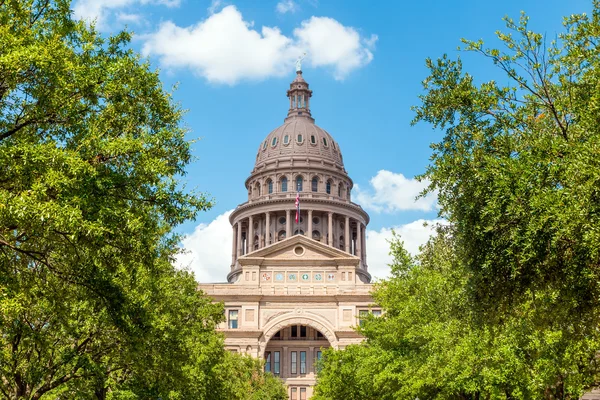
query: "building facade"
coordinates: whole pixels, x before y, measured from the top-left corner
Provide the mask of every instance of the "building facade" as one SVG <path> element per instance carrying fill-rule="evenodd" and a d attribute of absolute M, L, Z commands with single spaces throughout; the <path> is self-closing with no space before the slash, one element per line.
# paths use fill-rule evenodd
<path fill-rule="evenodd" d="M 370 275 L 368 271 L 365 234 L 369 216 L 361 207 L 351 201 L 352 182 L 345 169 L 339 145 L 328 132 L 316 125 L 310 110 L 312 91 L 299 70 L 287 93 L 289 110 L 283 124 L 271 132 L 259 146 L 254 168 L 245 183 L 249 199 L 237 207 L 231 215 L 233 245 L 230 271 L 224 284 L 200 284 L 200 289 L 225 305 L 227 321 L 219 328 L 224 332 L 226 349 L 265 359 L 266 370 L 282 378 L 287 383 L 290 400 L 305 400 L 311 397 L 316 375 L 317 362 L 326 347 L 342 348 L 362 340 L 353 328 L 360 323 L 359 318 L 369 312 L 378 313 L 372 306 Z"/>

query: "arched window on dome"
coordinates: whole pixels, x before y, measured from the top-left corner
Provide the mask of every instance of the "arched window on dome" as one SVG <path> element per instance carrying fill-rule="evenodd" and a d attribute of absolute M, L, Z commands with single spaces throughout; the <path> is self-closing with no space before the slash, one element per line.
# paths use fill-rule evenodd
<path fill-rule="evenodd" d="M 283 144 L 286 145 L 289 143 L 289 135 L 286 134 L 283 139 Z"/>
<path fill-rule="evenodd" d="M 331 180 L 328 180 L 326 183 L 326 192 L 327 194 L 331 194 L 331 184 L 332 184 Z"/>
<path fill-rule="evenodd" d="M 303 141 L 303 136 L 302 134 L 298 134 L 297 137 L 297 141 L 298 143 L 302 143 Z"/>
<path fill-rule="evenodd" d="M 272 146 L 275 147 L 277 143 L 277 137 L 273 137 L 272 142 Z"/>
<path fill-rule="evenodd" d="M 315 135 L 311 135 L 310 140 L 311 144 L 315 145 L 316 143 L 316 139 Z"/>
<path fill-rule="evenodd" d="M 288 182 L 287 177 L 283 177 L 281 180 L 281 192 L 287 192 L 287 186 Z"/>
<path fill-rule="evenodd" d="M 273 192 L 273 181 L 270 179 L 268 179 L 267 182 L 267 186 L 268 194 L 272 194 Z"/>
<path fill-rule="evenodd" d="M 317 192 L 318 190 L 318 177 L 313 177 L 312 181 L 311 182 L 311 188 L 312 192 Z"/>
<path fill-rule="evenodd" d="M 328 147 L 328 143 L 326 138 L 324 136 L 323 139 L 323 143 L 325 147 Z"/>
<path fill-rule="evenodd" d="M 255 192 L 257 197 L 259 197 L 261 194 L 261 187 L 260 183 L 256 183 L 255 188 Z"/>
<path fill-rule="evenodd" d="M 298 192 L 304 191 L 303 190 L 303 177 L 301 176 L 297 176 L 296 179 L 296 188 Z"/>

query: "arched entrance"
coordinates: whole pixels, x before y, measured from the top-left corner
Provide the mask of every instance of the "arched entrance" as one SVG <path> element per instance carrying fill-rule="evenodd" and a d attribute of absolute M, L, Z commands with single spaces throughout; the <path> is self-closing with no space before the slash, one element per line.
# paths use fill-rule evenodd
<path fill-rule="evenodd" d="M 282 379 L 288 387 L 289 400 L 308 400 L 312 395 L 312 391 L 315 384 L 318 370 L 318 364 L 324 350 L 332 346 L 325 334 L 318 329 L 314 327 L 315 323 L 308 325 L 292 320 L 272 334 L 264 347 L 263 355 L 265 363 L 265 370 Z"/>

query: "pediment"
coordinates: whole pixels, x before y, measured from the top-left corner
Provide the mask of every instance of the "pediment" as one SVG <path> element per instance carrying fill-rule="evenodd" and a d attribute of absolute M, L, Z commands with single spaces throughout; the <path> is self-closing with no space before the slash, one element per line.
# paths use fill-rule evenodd
<path fill-rule="evenodd" d="M 342 265 L 358 265 L 360 258 L 302 235 L 296 235 L 263 248 L 247 254 L 238 259 L 241 265 L 293 264 L 312 264 L 317 263 L 321 264 Z"/>

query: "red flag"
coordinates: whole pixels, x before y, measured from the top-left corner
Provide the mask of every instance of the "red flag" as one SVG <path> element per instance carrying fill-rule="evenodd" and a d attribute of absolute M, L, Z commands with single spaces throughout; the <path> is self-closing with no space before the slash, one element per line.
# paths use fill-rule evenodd
<path fill-rule="evenodd" d="M 300 210 L 299 193 L 300 192 L 297 192 L 296 201 L 295 199 L 296 212 L 295 221 L 297 225 L 299 221 Z"/>

